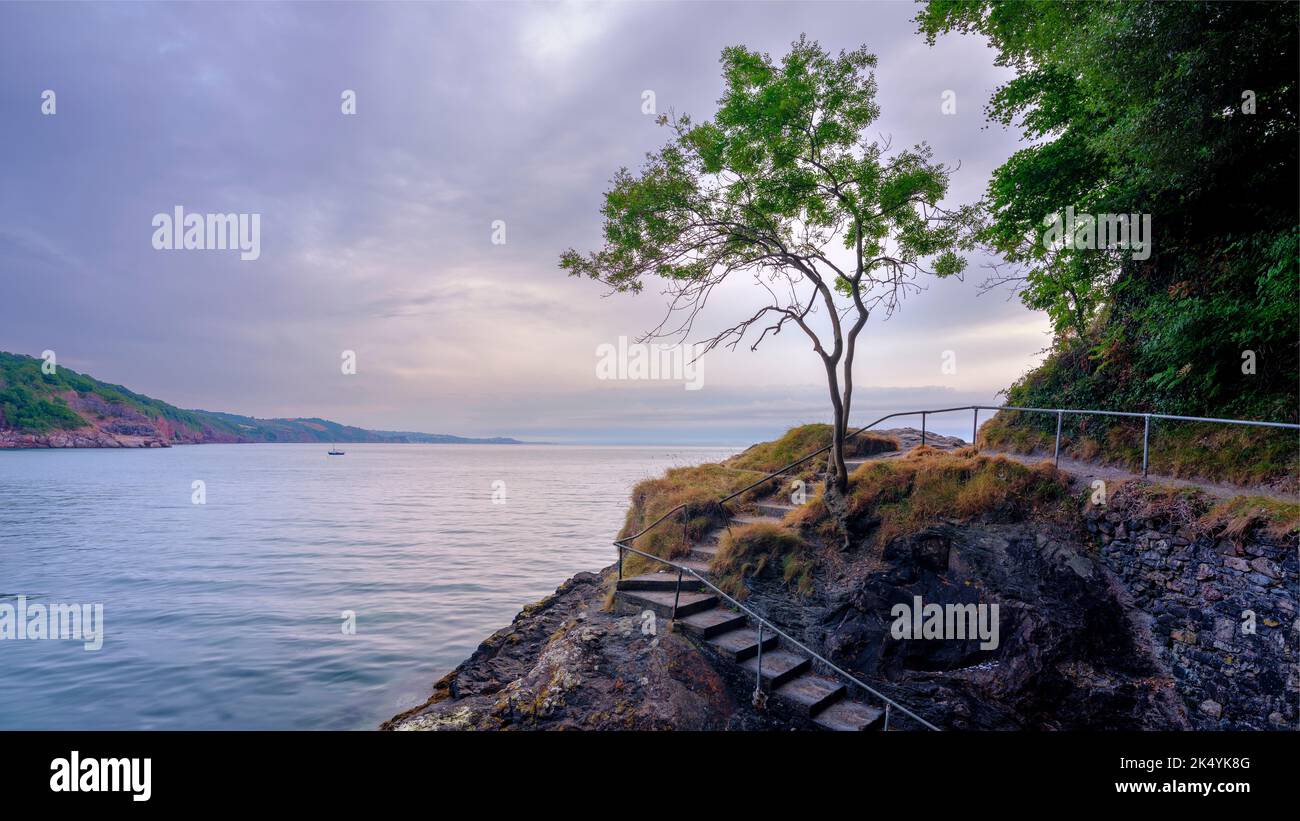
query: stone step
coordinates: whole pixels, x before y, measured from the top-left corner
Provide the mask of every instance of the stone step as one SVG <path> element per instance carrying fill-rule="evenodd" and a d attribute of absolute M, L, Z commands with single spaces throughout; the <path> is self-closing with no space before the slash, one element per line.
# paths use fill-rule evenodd
<path fill-rule="evenodd" d="M 878 730 L 882 728 L 884 719 L 884 711 L 857 701 L 841 700 L 825 708 L 813 718 L 814 724 L 832 731 L 857 731 Z"/>
<path fill-rule="evenodd" d="M 771 652 L 764 652 L 761 657 L 762 668 L 761 673 L 763 681 L 770 689 L 774 689 L 807 671 L 811 665 L 810 660 L 804 656 L 778 649 Z M 742 662 L 741 666 L 752 673 L 757 673 L 759 660 L 758 655 Z"/>
<path fill-rule="evenodd" d="M 721 607 L 714 608 L 678 618 L 676 628 L 687 634 L 706 640 L 743 628 L 748 622 L 743 614 Z"/>
<path fill-rule="evenodd" d="M 619 604 L 619 612 L 639 612 L 648 609 L 656 613 L 660 618 L 673 619 L 673 612 L 675 593 L 671 591 L 619 590 L 615 594 Z M 716 606 L 718 599 L 715 595 L 697 592 L 683 591 L 677 599 L 677 618 L 708 610 Z"/>
<path fill-rule="evenodd" d="M 726 632 L 708 639 L 708 643 L 734 661 L 740 662 L 755 656 L 758 650 L 758 633 L 755 629 L 745 626 L 732 629 Z M 763 646 L 765 654 L 776 649 L 778 645 L 778 637 L 769 631 L 764 633 Z M 699 614 L 703 616 L 708 614 Z"/>
<path fill-rule="evenodd" d="M 781 524 L 782 519 L 778 517 L 770 515 L 755 515 L 744 514 L 733 517 L 732 522 L 733 526 L 737 525 L 756 524 L 763 523 L 777 525 Z"/>
<path fill-rule="evenodd" d="M 785 683 L 773 691 L 775 696 L 789 703 L 809 717 L 815 716 L 841 699 L 847 693 L 844 685 L 834 680 L 814 674 L 808 673 Z"/>
<path fill-rule="evenodd" d="M 675 570 L 670 572 L 654 573 L 649 573 L 633 577 L 626 577 L 617 582 L 617 590 L 633 590 L 676 591 L 678 583 L 678 574 Z M 682 592 L 688 591 L 699 592 L 706 588 L 703 584 L 688 574 L 682 574 L 680 583 Z"/>
<path fill-rule="evenodd" d="M 708 561 L 714 557 L 720 547 L 720 539 L 714 538 L 691 543 L 691 552 L 688 558 L 692 558 L 697 560 Z"/>
<path fill-rule="evenodd" d="M 783 520 L 786 515 L 796 509 L 794 505 L 768 501 L 756 503 L 755 508 L 760 515 L 767 517 L 773 517 L 779 520 Z"/>
<path fill-rule="evenodd" d="M 708 577 L 710 572 L 709 567 L 709 561 L 690 558 L 682 559 L 675 560 L 680 564 L 685 566 L 695 571 L 703 576 Z"/>

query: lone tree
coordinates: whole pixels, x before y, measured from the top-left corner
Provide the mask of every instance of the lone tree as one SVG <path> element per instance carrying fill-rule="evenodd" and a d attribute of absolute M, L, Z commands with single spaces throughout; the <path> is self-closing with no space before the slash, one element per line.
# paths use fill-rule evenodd
<path fill-rule="evenodd" d="M 845 445 L 853 391 L 853 366 L 859 335 L 873 311 L 891 315 L 920 274 L 959 275 L 967 263 L 958 253 L 972 248 L 976 212 L 971 207 L 949 210 L 938 205 L 947 192 L 949 168 L 934 162 L 928 145 L 891 154 L 889 145 L 867 140 L 863 132 L 879 115 L 873 74 L 876 58 L 863 49 L 832 56 L 802 35 L 778 65 L 767 55 L 736 46 L 721 53 L 725 88 L 714 121 L 696 124 L 687 116 L 662 115 L 657 121 L 674 133 L 669 143 L 648 157 L 639 176 L 620 168 L 604 198 L 604 246 L 587 256 L 570 249 L 561 255 L 560 267 L 573 275 L 593 278 L 620 292 L 640 293 L 647 277 L 660 277 L 670 298 L 666 318 L 639 340 L 688 336 L 714 288 L 735 274 L 747 274 L 767 293 L 766 306 L 703 341 L 703 354 L 722 344 L 734 350 L 752 329 L 751 351 L 790 324 L 807 335 L 824 368 L 834 415 L 827 502 L 841 498 L 846 486 Z"/>

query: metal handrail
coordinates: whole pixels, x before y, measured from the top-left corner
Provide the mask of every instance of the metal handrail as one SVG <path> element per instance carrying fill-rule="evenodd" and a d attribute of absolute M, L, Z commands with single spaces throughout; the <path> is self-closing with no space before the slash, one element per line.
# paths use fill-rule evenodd
<path fill-rule="evenodd" d="M 1059 465 L 1062 422 L 1065 414 L 1101 415 L 1144 419 L 1143 456 L 1143 477 L 1148 474 L 1150 424 L 1152 419 L 1207 422 L 1280 428 L 1300 430 L 1300 424 L 1162 414 L 1074 409 L 1052 409 L 1011 406 L 971 405 L 951 408 L 908 411 L 889 414 L 844 435 L 846 441 L 892 418 L 920 415 L 922 419 L 921 444 L 925 444 L 927 415 L 969 410 L 973 412 L 972 445 L 977 437 L 979 412 L 983 410 L 1048 413 L 1057 415 L 1054 462 Z M 636 549 L 629 543 L 644 535 L 675 514 L 686 509 L 690 503 L 682 503 L 671 509 L 637 533 L 612 542 L 618 549 L 618 580 L 622 579 L 623 551 L 627 550 L 679 569 L 678 596 L 680 592 L 681 573 L 687 572 L 764 625 L 854 683 L 886 702 L 886 727 L 889 719 L 889 707 L 893 706 L 933 730 L 938 728 L 874 690 L 791 637 L 705 579 L 693 569 Z M 832 449 L 833 442 L 719 499 L 717 503 L 727 509 L 725 503 Z M 761 686 L 761 655 L 757 679 Z"/>
<path fill-rule="evenodd" d="M 723 591 L 692 568 L 645 552 L 632 547 L 615 542 L 620 548 L 668 565 L 679 571 L 679 580 L 682 573 L 687 573 L 757 621 L 761 628 L 766 627 L 792 644 L 874 696 L 885 702 L 888 706 L 899 710 L 931 730 L 939 731 L 938 727 L 868 685 L 823 657 L 783 631 L 774 624 Z M 761 653 L 762 642 L 760 637 L 759 648 Z"/>

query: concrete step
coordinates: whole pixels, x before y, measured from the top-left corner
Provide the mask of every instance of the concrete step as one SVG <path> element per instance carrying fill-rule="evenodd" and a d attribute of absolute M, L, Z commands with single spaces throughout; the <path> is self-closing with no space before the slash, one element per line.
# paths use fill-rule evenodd
<path fill-rule="evenodd" d="M 774 689 L 807 671 L 811 665 L 809 659 L 801 655 L 778 649 L 770 653 L 765 651 L 762 655 L 762 679 L 769 689 Z M 759 660 L 756 656 L 742 662 L 741 666 L 752 673 L 757 673 Z"/>
<path fill-rule="evenodd" d="M 660 618 L 673 619 L 674 592 L 668 591 L 633 590 L 620 590 L 615 593 L 620 613 L 639 612 L 648 609 L 656 613 Z M 718 599 L 715 595 L 697 592 L 683 591 L 677 601 L 677 619 L 686 616 L 708 610 L 716 606 Z"/>
<path fill-rule="evenodd" d="M 676 591 L 678 583 L 678 574 L 675 570 L 670 572 L 654 573 L 649 573 L 633 577 L 627 577 L 617 582 L 617 590 L 628 590 Z M 681 581 L 681 591 L 701 592 L 705 589 L 704 585 L 688 574 L 682 574 Z"/>
<path fill-rule="evenodd" d="M 689 568 L 706 577 L 709 577 L 709 560 L 702 560 L 691 558 L 685 559 L 678 559 L 677 562 Z"/>
<path fill-rule="evenodd" d="M 758 650 L 758 635 L 757 630 L 745 626 L 730 629 L 726 632 L 708 639 L 708 643 L 734 661 L 740 662 L 755 656 Z M 776 649 L 778 645 L 778 637 L 769 631 L 764 634 L 763 645 L 765 654 Z"/>
<path fill-rule="evenodd" d="M 763 523 L 777 525 L 781 524 L 781 518 L 770 515 L 755 515 L 743 514 L 733 517 L 732 522 L 733 526 L 737 525 L 754 524 Z"/>
<path fill-rule="evenodd" d="M 698 562 L 706 566 L 717 554 L 719 547 L 717 542 L 711 543 L 699 543 L 692 545 L 691 552 L 687 555 L 689 560 Z"/>
<path fill-rule="evenodd" d="M 878 730 L 882 728 L 884 719 L 884 711 L 857 701 L 841 700 L 825 708 L 813 718 L 814 724 L 832 731 L 857 731 Z"/>
<path fill-rule="evenodd" d="M 832 679 L 809 673 L 794 679 L 775 689 L 774 695 L 787 702 L 796 709 L 812 718 L 841 699 L 847 693 L 844 685 Z"/>
<path fill-rule="evenodd" d="M 783 519 L 789 513 L 796 509 L 794 505 L 771 501 L 764 501 L 756 504 L 755 508 L 760 515 L 767 517 L 773 517 L 779 520 Z"/>
<path fill-rule="evenodd" d="M 721 607 L 714 608 L 678 618 L 676 628 L 687 634 L 706 640 L 743 628 L 748 622 L 743 614 Z"/>

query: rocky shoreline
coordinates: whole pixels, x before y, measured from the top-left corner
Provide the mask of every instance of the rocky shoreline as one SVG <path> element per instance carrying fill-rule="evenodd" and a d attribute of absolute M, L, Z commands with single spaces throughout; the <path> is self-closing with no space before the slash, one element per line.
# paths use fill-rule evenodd
<path fill-rule="evenodd" d="M 1109 507 L 1083 506 L 1074 521 L 1005 520 L 995 512 L 978 521 L 947 520 L 891 540 L 882 550 L 861 544 L 829 558 L 811 595 L 796 596 L 773 567 L 748 579 L 747 605 L 826 657 L 944 729 L 1061 730 L 1290 729 L 1297 723 L 1297 558 L 1293 536 L 1273 537 L 1257 529 L 1229 540 L 1198 532 L 1193 510 L 1153 507 L 1125 489 L 1112 496 Z M 773 708 L 756 709 L 749 698 L 754 682 L 704 643 L 672 631 L 667 620 L 607 610 L 613 567 L 598 573 L 579 573 L 484 642 L 469 658 L 435 684 L 430 700 L 385 722 L 388 730 L 684 729 L 689 730 L 811 729 L 807 721 Z M 927 601 L 996 602 L 1001 608 L 1001 646 L 983 651 L 977 639 L 900 641 L 890 637 L 890 607 L 918 596 Z M 1249 613 L 1254 633 L 1239 629 Z"/>
<path fill-rule="evenodd" d="M 385 730 L 733 730 L 772 729 L 779 724 L 733 696 L 723 676 L 682 636 L 668 631 L 666 623 L 602 611 L 611 568 L 599 573 L 580 572 L 560 586 L 554 594 L 522 610 L 510 625 L 494 633 L 465 661 L 436 683 L 428 702 L 398 715 L 381 725 Z"/>
<path fill-rule="evenodd" d="M 61 431 L 46 433 L 26 433 L 13 430 L 0 430 L 0 449 L 45 449 L 68 448 L 169 448 L 173 443 L 157 435 L 115 435 L 97 428 L 87 428 L 73 431 Z"/>

